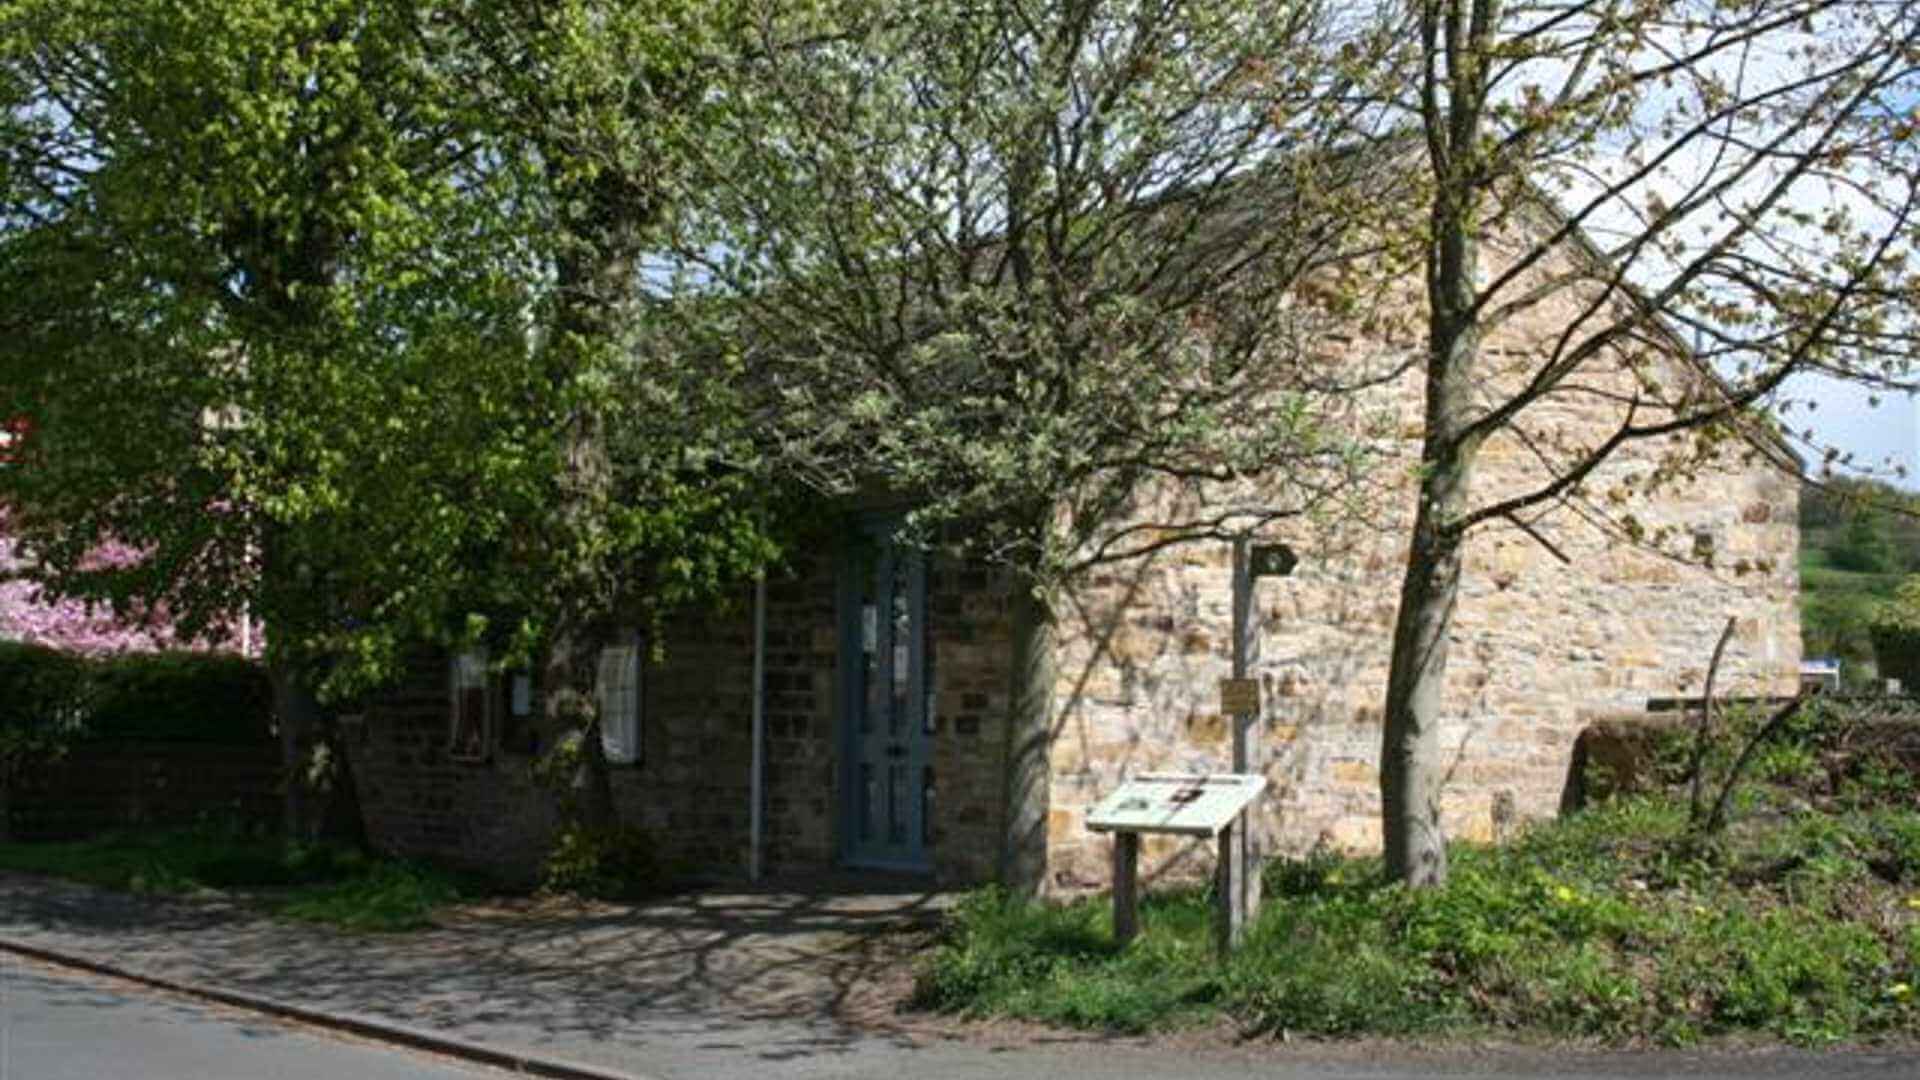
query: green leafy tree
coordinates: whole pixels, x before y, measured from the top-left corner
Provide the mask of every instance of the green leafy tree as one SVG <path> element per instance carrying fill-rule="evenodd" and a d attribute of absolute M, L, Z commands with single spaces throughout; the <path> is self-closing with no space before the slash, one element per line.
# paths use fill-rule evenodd
<path fill-rule="evenodd" d="M 1749 448 L 1755 409 L 1795 373 L 1818 371 L 1879 386 L 1905 385 L 1913 314 L 1910 251 L 1915 204 L 1910 101 L 1920 23 L 1911 5 L 1815 0 L 1522 4 L 1493 0 L 1412 0 L 1401 9 L 1406 53 L 1379 91 L 1417 130 L 1418 202 L 1400 213 L 1424 245 L 1426 308 L 1425 428 L 1417 514 L 1401 591 L 1386 701 L 1381 775 L 1387 864 L 1393 876 L 1423 886 L 1446 880 L 1440 815 L 1442 694 L 1466 537 L 1487 523 L 1575 504 L 1637 540 L 1630 509 L 1635 493 L 1691 474 L 1705 461 Z M 1517 444 L 1537 462 L 1535 485 L 1489 497 L 1473 487 L 1481 450 L 1495 439 Z M 1565 313 L 1563 330 L 1526 357 L 1495 357 L 1482 347 L 1491 335 L 1551 303 Z M 1692 435 L 1690 448 L 1630 481 L 1601 468 L 1629 443 Z M 1563 436 L 1557 410 L 1571 402 L 1613 412 L 1609 431 L 1593 440 Z M 1686 339 L 1697 341 L 1694 373 L 1672 371 Z"/>
<path fill-rule="evenodd" d="M 34 416 L 37 428 L 22 465 L 0 481 L 47 583 L 63 594 L 104 598 L 130 612 L 163 604 L 187 633 L 213 632 L 243 611 L 264 618 L 294 741 L 319 717 L 308 689 L 350 693 L 390 676 L 410 642 L 487 640 L 505 657 L 550 647 L 548 700 L 596 760 L 590 655 L 614 622 L 711 592 L 769 555 L 739 476 L 714 468 L 725 398 L 661 349 L 646 349 L 638 258 L 674 203 L 684 127 L 706 84 L 694 52 L 705 7 L 633 3 L 14 3 L 5 8 L 5 259 L 5 414 Z M 145 556 L 122 567 L 94 566 L 86 553 L 110 538 Z M 610 815 L 603 768 L 585 810 Z"/>
<path fill-rule="evenodd" d="M 446 128 L 429 104 L 432 80 L 416 14 L 409 6 L 317 3 L 9 3 L 3 17 L 6 101 L 4 230 L 6 411 L 36 422 L 22 462 L 3 478 L 13 522 L 42 580 L 54 593 L 107 603 L 129 617 L 164 608 L 184 637 L 218 635 L 242 617 L 265 619 L 291 776 L 298 777 L 317 724 L 313 637 L 345 618 L 345 600 L 327 577 L 362 538 L 337 531 L 374 463 L 358 453 L 388 433 L 425 432 L 418 399 L 391 392 L 431 362 L 416 344 L 432 317 L 428 293 L 462 288 L 457 203 Z M 289 785 L 289 828 L 304 831 L 315 817 L 298 781 Z M 128 546 L 140 557 L 103 564 L 92 553 L 111 543 Z M 371 537 L 351 553 L 366 565 L 381 553 Z"/>
<path fill-rule="evenodd" d="M 491 140 L 507 158 L 529 164 L 514 197 L 531 207 L 543 280 L 535 315 L 541 332 L 533 353 L 556 440 L 552 467 L 539 486 L 542 511 L 514 535 L 508 573 L 510 608 L 535 613 L 548 720 L 557 730 L 581 732 L 573 806 L 589 829 L 609 829 L 615 816 L 594 691 L 598 651 L 609 638 L 750 575 L 775 554 L 754 443 L 731 394 L 733 368 L 681 346 L 664 314 L 678 303 L 673 281 L 650 282 L 646 259 L 664 249 L 691 196 L 693 164 L 725 70 L 717 61 L 739 38 L 732 5 L 653 0 L 481 1 L 451 11 L 467 56 L 455 72 Z"/>
<path fill-rule="evenodd" d="M 1911 575 L 1901 582 L 1892 598 L 1880 602 L 1874 607 L 1868 625 L 1879 675 L 1900 680 L 1909 693 L 1920 684 L 1920 575 Z"/>
<path fill-rule="evenodd" d="M 1879 574 L 1894 572 L 1898 567 L 1897 553 L 1890 535 L 1890 524 L 1886 515 L 1871 508 L 1862 507 L 1855 510 L 1848 518 L 1830 554 L 1834 568 L 1858 573 Z"/>
<path fill-rule="evenodd" d="M 1045 846 L 1044 772 L 1051 722 L 1053 627 L 1063 584 L 1090 565 L 1364 500 L 1363 427 L 1339 394 L 1391 373 L 1387 358 L 1334 372 L 1308 355 L 1331 321 L 1371 314 L 1338 269 L 1367 239 L 1345 227 L 1344 207 L 1377 198 L 1390 179 L 1363 154 L 1339 152 L 1369 120 L 1335 61 L 1343 55 L 1357 67 L 1381 41 L 1349 33 L 1331 8 L 1311 3 L 1028 0 L 758 7 L 741 77 L 729 87 L 720 137 L 705 145 L 708 199 L 682 232 L 681 270 L 717 296 L 699 309 L 743 357 L 764 418 L 792 473 L 831 493 L 859 492 L 909 510 L 908 533 L 1007 568 L 1014 636 L 1003 879 L 1033 885 Z"/>

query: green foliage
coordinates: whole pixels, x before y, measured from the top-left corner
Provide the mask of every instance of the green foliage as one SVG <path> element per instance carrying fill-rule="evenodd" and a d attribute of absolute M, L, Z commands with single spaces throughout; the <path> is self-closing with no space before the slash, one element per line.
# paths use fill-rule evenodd
<path fill-rule="evenodd" d="M 277 659 L 323 670 L 328 692 L 351 695 L 398 672 L 404 650 L 419 641 L 486 637 L 495 657 L 525 656 L 561 622 L 589 637 L 613 617 L 709 596 L 749 575 L 772 556 L 756 498 L 755 455 L 728 398 L 724 367 L 694 364 L 673 348 L 647 348 L 637 258 L 661 242 L 710 77 L 721 11 L 710 6 L 590 0 L 560 4 L 421 4 L 388 0 L 239 0 L 217 4 L 20 0 L 0 24 L 0 77 L 12 107 L 0 130 L 0 322 L 0 416 L 33 416 L 36 436 L 21 466 L 0 471 L 0 501 L 20 510 L 8 523 L 51 595 L 97 600 L 127 614 L 162 609 L 188 634 L 216 634 L 243 610 L 268 623 Z M 112 564 L 93 557 L 107 543 L 134 556 Z"/>
<path fill-rule="evenodd" d="M 0 868 L 59 876 L 107 888 L 164 895 L 189 895 L 215 890 L 252 898 L 279 915 L 356 931 L 399 931 L 426 926 L 434 909 L 458 898 L 459 890 L 450 877 L 425 868 L 320 845 L 291 845 L 255 836 L 230 825 L 212 824 L 194 829 L 122 832 L 79 842 L 51 844 L 0 844 Z"/>
<path fill-rule="evenodd" d="M 85 658 L 46 647 L 16 642 L 0 642 L 0 725 L 14 729 L 57 730 L 75 728 L 88 706 L 90 671 L 93 665 Z"/>
<path fill-rule="evenodd" d="M 1904 685 L 1920 688 L 1920 575 L 1912 575 L 1902 581 L 1891 598 L 1876 607 L 1869 628 L 1879 672 L 1883 677 L 1901 679 Z"/>
<path fill-rule="evenodd" d="M 1219 984 L 1205 969 L 1207 902 L 1203 894 L 1185 893 L 1151 897 L 1143 905 L 1142 933 L 1125 954 L 1113 948 L 1109 913 L 1091 900 L 1064 906 L 1035 905 L 992 886 L 963 898 L 948 925 L 946 939 L 917 977 L 913 1001 L 919 1006 L 974 1016 L 1010 1014 L 1066 1025 L 1135 1033 L 1167 1027 L 1198 1014 L 1219 992 Z"/>
<path fill-rule="evenodd" d="M 643 829 L 625 825 L 598 828 L 571 822 L 561 829 L 545 862 L 542 877 L 542 890 L 558 894 L 609 900 L 641 899 L 658 894 L 667 886 L 667 871 L 651 835 Z"/>
<path fill-rule="evenodd" d="M 1053 906 L 1016 900 L 989 889 L 958 906 L 945 940 L 919 972 L 918 1004 L 967 1015 L 1011 1015 L 1080 1027 L 1132 1031 L 1227 1015 L 1247 1030 L 1335 1035 L 1478 1032 L 1489 1028 L 1552 1035 L 1684 1043 L 1717 1034 L 1753 1031 L 1808 1045 L 1884 1032 L 1920 1033 L 1911 987 L 1920 979 L 1920 895 L 1913 876 L 1920 853 L 1920 814 L 1908 803 L 1744 823 L 1713 853 L 1689 845 L 1685 804 L 1652 796 L 1620 799 L 1574 817 L 1529 829 L 1504 849 L 1455 845 L 1449 884 L 1419 891 L 1387 883 L 1379 859 L 1349 859 L 1324 852 L 1268 864 L 1265 905 L 1243 948 L 1221 966 L 1212 958 L 1205 896 L 1193 893 L 1148 899 L 1142 936 L 1126 951 L 1113 948 L 1103 898 Z"/>
<path fill-rule="evenodd" d="M 88 704 L 87 664 L 80 658 L 43 647 L 8 642 L 0 643 L 0 785 L 10 785 L 23 771 L 59 758 L 81 730 Z"/>
<path fill-rule="evenodd" d="M 131 739 L 236 743 L 259 742 L 273 738 L 271 689 L 259 662 L 236 656 L 196 653 L 128 654 L 98 662 L 84 734 L 91 740 Z"/>
<path fill-rule="evenodd" d="M 1886 574 L 1899 569 L 1898 553 L 1884 523 L 1884 515 L 1868 509 L 1859 509 L 1851 516 L 1828 553 L 1830 565 L 1842 571 L 1866 574 Z"/>
<path fill-rule="evenodd" d="M 1843 478 L 1804 488 L 1800 497 L 1801 559 L 1801 598 L 1803 649 L 1808 656 L 1836 656 L 1849 662 L 1842 677 L 1855 672 L 1875 658 L 1870 626 L 1881 603 L 1892 599 L 1903 574 L 1920 572 L 1920 497 L 1878 481 Z"/>
<path fill-rule="evenodd" d="M 258 742 L 272 737 L 270 691 L 260 663 L 236 656 L 199 653 L 129 654 L 101 657 L 82 657 L 30 645 L 0 642 L 0 732 L 74 740 L 139 740 L 238 743 Z"/>
<path fill-rule="evenodd" d="M 291 918 L 333 926 L 343 930 L 366 932 L 399 932 L 431 926 L 431 916 L 435 909 L 457 900 L 461 893 L 450 877 L 409 863 L 380 862 L 349 878 L 302 890 L 273 905 L 276 913 Z"/>
<path fill-rule="evenodd" d="M 920 541 L 959 544 L 1050 589 L 1088 561 L 1357 501 L 1371 446 L 1361 414 L 1328 380 L 1364 382 L 1378 361 L 1355 353 L 1336 376 L 1305 348 L 1336 319 L 1327 308 L 1368 306 L 1330 266 L 1375 239 L 1348 232 L 1349 206 L 1382 197 L 1392 172 L 1336 150 L 1366 122 L 1311 91 L 1336 85 L 1335 58 L 1368 45 L 1327 7 L 1218 0 L 1204 5 L 1125 0 L 1078 4 L 927 0 L 907 6 L 862 0 L 820 8 L 767 5 L 748 51 L 763 58 L 734 89 L 706 154 L 711 234 L 681 248 L 684 273 L 714 283 L 724 299 L 689 336 L 721 352 L 749 339 L 753 384 L 776 391 L 766 410 L 784 444 L 807 452 L 806 479 L 841 492 L 880 487 L 913 499 L 909 528 Z M 1158 475 L 1232 491 L 1236 512 L 1217 521 L 1217 505 L 1161 505 L 1153 538 L 1125 530 L 1142 479 Z M 1297 303 L 1296 287 L 1311 278 L 1323 303 Z"/>

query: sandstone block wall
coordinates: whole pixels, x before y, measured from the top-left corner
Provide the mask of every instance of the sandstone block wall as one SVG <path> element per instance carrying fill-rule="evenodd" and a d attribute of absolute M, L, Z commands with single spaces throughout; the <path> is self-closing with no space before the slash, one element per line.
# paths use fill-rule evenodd
<path fill-rule="evenodd" d="M 1792 692 L 1799 661 L 1797 483 L 1783 467 L 1760 456 L 1735 451 L 1699 469 L 1694 480 L 1646 493 L 1648 477 L 1692 450 L 1684 437 L 1628 444 L 1586 481 L 1596 500 L 1618 491 L 1623 501 L 1598 516 L 1550 503 L 1524 512 L 1523 521 L 1569 560 L 1511 522 L 1490 522 L 1470 539 L 1446 682 L 1442 741 L 1451 757 L 1442 811 L 1451 836 L 1488 840 L 1519 821 L 1556 812 L 1574 738 L 1590 714 L 1640 709 L 1648 697 L 1700 692 L 1711 650 L 1729 616 L 1739 620 L 1719 683 L 1723 693 Z M 1380 846 L 1378 774 L 1387 663 L 1411 521 L 1421 430 L 1418 370 L 1376 391 L 1353 413 L 1378 433 L 1380 491 L 1368 495 L 1362 514 L 1334 512 L 1266 529 L 1262 537 L 1287 541 L 1303 556 L 1294 576 L 1257 584 L 1254 673 L 1263 687 L 1256 762 L 1271 780 L 1258 823 L 1267 850 L 1298 853 L 1319 844 L 1363 852 Z M 1127 776 L 1144 771 L 1226 771 L 1231 761 L 1231 722 L 1219 715 L 1217 680 L 1231 673 L 1230 546 L 1220 542 L 1175 548 L 1095 572 L 1073 589 L 1063 610 L 1050 822 L 1050 885 L 1064 890 L 1105 884 L 1111 841 L 1085 830 L 1085 811 Z M 1620 407 L 1593 390 L 1631 394 L 1635 379 L 1625 364 L 1583 380 L 1583 392 L 1545 403 L 1525 416 L 1527 438 L 1497 435 L 1484 448 L 1474 489 L 1476 505 L 1529 488 L 1542 478 L 1542 455 L 1597 444 L 1621 419 Z M 1492 390 L 1530 374 L 1545 342 L 1579 316 L 1571 294 L 1526 314 L 1488 342 L 1486 374 Z M 1198 873 L 1211 861 L 1205 846 L 1154 837 L 1143 846 L 1149 876 Z M 1329 340 L 1328 363 L 1354 365 L 1417 347 L 1417 342 Z M 1141 493 L 1138 521 L 1156 521 L 1205 494 L 1169 486 Z M 1661 379 L 1693 378 L 1669 359 L 1651 363 Z"/>

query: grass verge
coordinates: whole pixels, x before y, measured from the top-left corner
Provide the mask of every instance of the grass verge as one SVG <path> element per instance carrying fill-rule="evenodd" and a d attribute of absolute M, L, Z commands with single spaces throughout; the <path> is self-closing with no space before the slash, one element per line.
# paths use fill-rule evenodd
<path fill-rule="evenodd" d="M 1152 897 L 1142 908 L 1142 935 L 1126 950 L 1115 950 L 1104 897 L 1062 906 L 1030 903 L 988 890 L 966 899 L 916 984 L 918 1005 L 964 1015 L 1017 1017 L 1076 1027 L 1135 1033 L 1227 1017 L 1252 1032 L 1340 1035 L 1506 1031 L 1684 1045 L 1707 1035 L 1756 1031 L 1806 1045 L 1880 1034 L 1920 1035 L 1920 815 L 1911 802 L 1816 811 L 1802 804 L 1748 804 L 1740 823 L 1711 848 L 1686 842 L 1685 808 L 1664 796 L 1625 800 L 1537 828 L 1503 849 L 1456 845 L 1448 887 L 1416 892 L 1385 883 L 1378 861 L 1323 855 L 1268 866 L 1265 905 L 1243 948 L 1222 965 L 1209 952 L 1207 897 L 1198 891 Z"/>
<path fill-rule="evenodd" d="M 217 828 L 125 831 L 73 843 L 0 843 L 0 868 L 56 876 L 116 890 L 163 895 L 189 895 L 216 892 L 240 895 L 281 916 L 354 931 L 395 932 L 427 927 L 434 909 L 458 898 L 462 891 L 454 879 L 432 869 L 325 846 L 284 844 L 277 840 L 254 838 Z"/>

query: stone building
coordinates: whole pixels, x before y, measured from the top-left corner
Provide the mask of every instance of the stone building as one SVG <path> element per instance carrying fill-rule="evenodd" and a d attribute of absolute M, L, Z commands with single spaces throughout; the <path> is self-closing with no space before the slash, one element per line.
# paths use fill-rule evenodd
<path fill-rule="evenodd" d="M 1230 555 L 1226 543 L 1177 547 L 1085 576 L 1059 604 L 1056 695 L 1044 781 L 1021 808 L 1008 805 L 1010 634 L 1007 580 L 987 568 L 890 547 L 882 514 L 849 515 L 843 533 L 804 552 L 765 591 L 760 859 L 771 873 L 849 868 L 919 872 L 945 883 L 992 879 L 1013 818 L 1045 821 L 1044 886 L 1066 890 L 1104 883 L 1110 840 L 1085 830 L 1084 813 L 1125 776 L 1149 770 L 1226 771 L 1231 727 L 1218 711 L 1217 683 L 1230 669 Z M 1443 812 L 1452 836 L 1491 840 L 1516 822 L 1555 813 L 1583 718 L 1701 689 L 1708 655 L 1728 617 L 1738 620 L 1719 683 L 1731 693 L 1791 691 L 1798 663 L 1796 481 L 1784 451 L 1760 441 L 1701 467 L 1692 478 L 1630 499 L 1637 535 L 1677 538 L 1680 554 L 1661 553 L 1564 508 L 1476 531 L 1469 548 L 1446 693 L 1444 741 L 1451 755 Z M 1271 780 L 1258 820 L 1269 851 L 1379 846 L 1378 759 L 1389 642 L 1413 505 L 1407 478 L 1367 515 L 1272 531 L 1302 555 L 1294 575 L 1258 584 L 1253 674 L 1263 686 L 1255 759 Z M 351 746 L 371 837 L 382 847 L 530 876 L 552 834 L 552 808 L 528 771 L 539 744 L 530 685 L 424 655 L 404 688 L 370 706 Z M 625 819 L 644 827 L 681 869 L 739 875 L 753 862 L 755 618 L 747 592 L 733 609 L 671 624 L 662 660 L 617 650 L 603 667 L 616 738 L 615 793 Z M 1485 342 L 1489 379 L 1521 378 L 1544 337 L 1565 326 L 1582 297 L 1575 291 L 1538 306 Z M 1374 420 L 1385 419 L 1380 476 L 1408 478 L 1419 454 L 1419 372 L 1374 391 Z M 1523 440 L 1502 434 L 1484 449 L 1476 493 L 1521 490 L 1539 466 Z M 1570 442 L 1600 437 L 1618 418 L 1601 394 L 1545 404 L 1545 423 Z M 1630 443 L 1589 479 L 1590 490 L 1637 487 L 1682 445 Z M 1144 848 L 1147 879 L 1203 869 L 1202 846 L 1150 837 Z M 1663 342 L 1653 374 L 1713 390 L 1676 341 Z M 1418 344 L 1353 337 L 1327 340 L 1327 363 Z M 1181 491 L 1142 491 L 1141 513 Z"/>

